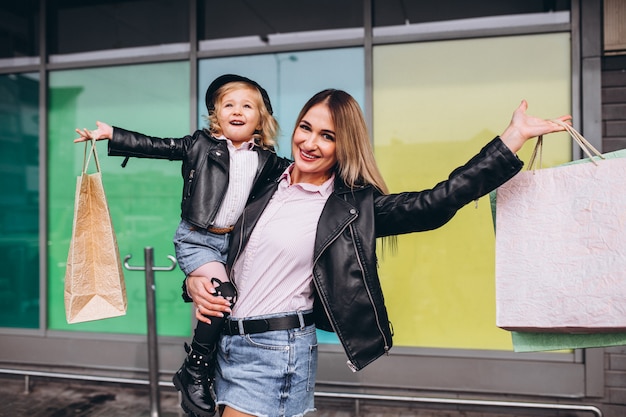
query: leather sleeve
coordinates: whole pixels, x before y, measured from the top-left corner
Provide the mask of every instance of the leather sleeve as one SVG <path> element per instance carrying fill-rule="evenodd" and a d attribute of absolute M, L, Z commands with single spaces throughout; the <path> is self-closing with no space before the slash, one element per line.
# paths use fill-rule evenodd
<path fill-rule="evenodd" d="M 166 159 L 173 160 L 182 160 L 186 150 L 197 135 L 180 138 L 161 138 L 148 136 L 140 133 L 131 131 L 114 126 L 112 138 L 108 142 L 108 156 L 120 156 L 144 158 Z"/>
<path fill-rule="evenodd" d="M 378 195 L 375 201 L 376 231 L 377 237 L 429 230 L 437 228 L 448 222 L 460 208 L 497 188 L 521 170 L 523 164 L 511 150 L 502 142 L 500 138 L 496 137 L 464 165 L 456 169 L 450 174 L 448 179 L 437 184 L 431 189 L 418 192 L 407 192 L 398 194 Z"/>

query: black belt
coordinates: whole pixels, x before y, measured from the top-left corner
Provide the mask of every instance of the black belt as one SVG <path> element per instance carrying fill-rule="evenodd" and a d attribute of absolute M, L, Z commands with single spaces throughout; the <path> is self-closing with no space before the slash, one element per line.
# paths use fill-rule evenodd
<path fill-rule="evenodd" d="M 285 330 L 297 328 L 314 324 L 314 318 L 313 313 L 302 314 L 302 324 L 298 314 L 281 317 L 262 319 L 234 320 L 229 319 L 225 321 L 224 330 L 223 330 L 226 335 L 252 334 L 278 330 Z"/>

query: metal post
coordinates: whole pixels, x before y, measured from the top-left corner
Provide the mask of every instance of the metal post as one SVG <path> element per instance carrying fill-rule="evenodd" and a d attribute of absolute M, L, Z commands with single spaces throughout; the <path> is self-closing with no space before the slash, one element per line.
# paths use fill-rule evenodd
<path fill-rule="evenodd" d="M 145 281 L 146 298 L 147 320 L 148 324 L 147 328 L 148 348 L 150 389 L 151 417 L 158 417 L 160 414 L 159 390 L 158 381 L 159 377 L 158 372 L 158 347 L 156 326 L 155 287 L 153 264 L 153 249 L 149 247 L 144 248 L 145 268 L 146 283 Z"/>
<path fill-rule="evenodd" d="M 128 261 L 133 255 L 126 255 L 124 262 L 124 266 L 129 270 L 133 270 L 137 271 L 141 270 L 145 271 L 146 285 L 147 332 L 148 350 L 149 381 L 150 395 L 150 417 L 160 417 L 160 412 L 159 390 L 158 349 L 156 317 L 155 284 L 154 275 L 154 271 L 169 271 L 174 269 L 176 265 L 176 260 L 173 256 L 169 255 L 168 256 L 172 263 L 169 267 L 155 267 L 153 264 L 153 247 L 144 247 L 145 267 L 139 267 L 129 266 Z"/>

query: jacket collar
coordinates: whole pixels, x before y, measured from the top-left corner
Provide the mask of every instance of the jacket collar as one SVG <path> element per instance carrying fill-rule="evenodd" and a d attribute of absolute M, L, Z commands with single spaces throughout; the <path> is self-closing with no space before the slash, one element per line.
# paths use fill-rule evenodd
<path fill-rule="evenodd" d="M 334 191 L 337 194 L 346 194 L 344 193 L 359 191 L 371 187 L 367 184 L 355 184 L 355 186 L 351 188 L 346 184 L 337 172 L 335 172 Z"/>

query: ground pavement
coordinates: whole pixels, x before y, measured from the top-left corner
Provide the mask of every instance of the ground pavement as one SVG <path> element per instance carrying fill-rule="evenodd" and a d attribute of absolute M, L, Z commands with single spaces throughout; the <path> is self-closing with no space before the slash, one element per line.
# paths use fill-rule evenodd
<path fill-rule="evenodd" d="M 148 387 L 41 378 L 31 378 L 27 389 L 24 377 L 10 376 L 0 376 L 0 417 L 152 417 Z M 405 404 L 361 403 L 357 406 L 353 401 L 324 398 L 317 398 L 316 403 L 318 411 L 308 414 L 307 417 L 516 417 L 577 416 L 573 414 L 531 410 L 521 414 L 517 410 L 509 413 L 473 410 L 424 408 L 414 404 Z M 187 417 L 180 408 L 178 393 L 172 388 L 161 386 L 159 400 L 159 417 Z"/>

